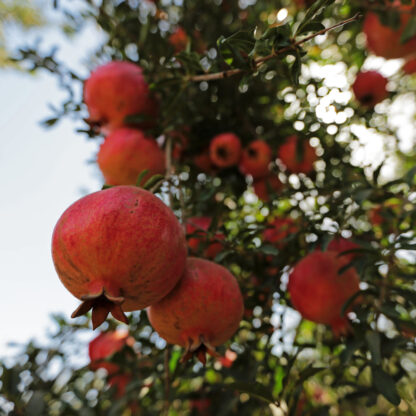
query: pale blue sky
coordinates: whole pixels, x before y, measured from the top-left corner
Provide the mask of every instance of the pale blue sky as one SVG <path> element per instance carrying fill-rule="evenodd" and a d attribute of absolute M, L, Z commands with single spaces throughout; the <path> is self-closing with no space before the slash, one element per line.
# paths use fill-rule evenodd
<path fill-rule="evenodd" d="M 24 342 L 33 337 L 43 340 L 49 323 L 50 312 L 62 312 L 69 316 L 78 304 L 78 300 L 66 291 L 55 273 L 50 252 L 50 244 L 53 227 L 63 211 L 86 191 L 91 192 L 99 189 L 101 185 L 100 177 L 95 166 L 87 163 L 95 154 L 98 144 L 75 132 L 76 124 L 70 120 L 65 120 L 53 129 L 43 129 L 38 122 L 50 115 L 48 103 L 59 104 L 64 96 L 53 77 L 43 72 L 35 76 L 8 70 L 0 70 L 0 175 L 2 182 L 0 197 L 0 291 L 2 295 L 0 303 L 0 356 L 9 355 L 12 351 L 5 345 L 11 341 Z M 62 46 L 59 56 L 75 68 L 82 68 L 85 76 L 86 66 L 85 58 L 100 38 L 94 27 L 90 27 L 80 36 L 69 41 L 61 36 L 58 30 L 50 29 L 41 32 L 46 44 L 58 44 Z M 33 40 L 39 32 L 31 32 L 23 38 L 12 39 L 16 43 Z M 9 35 L 16 36 L 16 32 L 10 30 Z"/>

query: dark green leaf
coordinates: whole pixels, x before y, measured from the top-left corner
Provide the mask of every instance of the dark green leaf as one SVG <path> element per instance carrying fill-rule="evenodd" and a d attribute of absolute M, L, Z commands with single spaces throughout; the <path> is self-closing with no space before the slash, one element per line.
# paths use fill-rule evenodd
<path fill-rule="evenodd" d="M 389 401 L 394 405 L 397 406 L 400 404 L 401 399 L 397 392 L 395 382 L 393 378 L 379 367 L 373 365 L 372 370 L 372 379 L 373 385 L 377 390 L 381 394 Z"/>

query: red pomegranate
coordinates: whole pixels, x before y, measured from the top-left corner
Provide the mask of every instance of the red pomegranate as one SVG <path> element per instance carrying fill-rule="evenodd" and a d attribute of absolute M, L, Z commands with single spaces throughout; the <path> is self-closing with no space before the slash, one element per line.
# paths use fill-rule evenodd
<path fill-rule="evenodd" d="M 211 414 L 210 410 L 211 404 L 211 400 L 208 398 L 197 398 L 199 399 L 194 399 L 190 401 L 190 407 L 191 411 L 197 412 L 195 414 L 202 416 L 210 416 Z"/>
<path fill-rule="evenodd" d="M 269 220 L 268 228 L 264 230 L 263 235 L 263 241 L 271 243 L 279 249 L 283 248 L 285 244 L 285 239 L 290 235 L 297 232 L 298 228 L 295 222 L 292 218 L 288 217 L 283 218 L 281 217 L 276 217 L 270 221 Z"/>
<path fill-rule="evenodd" d="M 64 286 L 75 296 L 83 301 L 71 316 L 76 318 L 92 309 L 93 328 L 99 326 L 106 318 L 109 312 L 117 319 L 127 323 L 127 319 L 123 312 L 141 309 L 160 300 L 174 287 L 184 270 L 186 258 L 186 243 L 182 228 L 171 210 L 159 199 L 148 191 L 132 186 L 119 186 L 96 192 L 80 199 L 73 204 L 62 214 L 55 227 L 52 239 L 52 255 L 56 270 Z"/>
<path fill-rule="evenodd" d="M 388 80 L 382 75 L 376 71 L 363 71 L 358 73 L 356 78 L 353 84 L 352 88 L 357 101 L 364 106 L 371 108 L 388 97 L 388 90 L 387 92 L 386 87 Z"/>
<path fill-rule="evenodd" d="M 185 31 L 182 27 L 177 27 L 175 31 L 170 35 L 168 39 L 169 43 L 174 47 L 175 53 L 178 53 L 185 50 L 187 46 L 188 42 L 188 37 Z"/>
<path fill-rule="evenodd" d="M 143 178 L 142 183 L 155 174 L 163 174 L 165 171 L 165 157 L 163 152 L 153 138 L 146 137 L 142 131 L 125 127 L 114 130 L 105 140 L 100 147 L 97 161 L 107 184 L 112 185 L 132 185 L 136 184 L 139 174 L 146 169 L 150 172 Z"/>
<path fill-rule="evenodd" d="M 97 68 L 86 81 L 84 85 L 84 100 L 88 108 L 91 122 L 102 126 L 103 131 L 107 133 L 118 127 L 125 125 L 125 118 L 130 115 L 156 116 L 157 112 L 157 104 L 154 99 L 150 97 L 148 85 L 143 76 L 141 67 L 133 63 L 121 61 L 114 61 Z"/>
<path fill-rule="evenodd" d="M 246 175 L 251 175 L 254 179 L 263 178 L 269 175 L 269 166 L 272 159 L 272 150 L 266 142 L 262 140 L 256 140 L 251 142 L 248 147 L 243 150 L 239 166 L 241 172 Z"/>
<path fill-rule="evenodd" d="M 313 164 L 317 158 L 314 148 L 309 143 L 307 140 L 302 141 L 302 149 L 298 149 L 298 137 L 293 135 L 285 139 L 285 142 L 278 148 L 278 157 L 290 172 L 295 173 L 302 173 L 309 174 L 313 169 Z"/>
<path fill-rule="evenodd" d="M 218 167 L 214 165 L 210 157 L 209 152 L 207 149 L 206 151 L 199 154 L 193 157 L 193 162 L 196 167 L 202 171 L 206 173 L 211 174 L 215 173 L 218 169 Z"/>
<path fill-rule="evenodd" d="M 403 71 L 407 74 L 411 75 L 416 73 L 416 58 L 412 58 L 414 59 L 410 59 L 404 64 L 403 69 Z"/>
<path fill-rule="evenodd" d="M 360 249 L 360 246 L 350 240 L 340 237 L 334 239 L 328 244 L 327 249 L 329 251 L 333 251 L 337 252 L 340 256 L 340 258 L 345 259 L 347 263 L 349 263 L 360 254 L 355 252 L 346 254 L 341 254 L 351 250 Z"/>
<path fill-rule="evenodd" d="M 401 43 L 401 37 L 412 15 L 410 12 L 411 8 L 414 7 L 415 1 L 413 0 L 411 5 L 405 5 L 401 4 L 400 0 L 396 0 L 392 3 L 388 0 L 386 0 L 386 13 L 389 13 L 389 9 L 393 8 L 400 12 L 400 27 L 396 30 L 382 24 L 378 15 L 372 12 L 367 13 L 363 26 L 363 31 L 367 38 L 367 46 L 370 51 L 376 55 L 389 59 L 394 59 L 407 57 L 416 54 L 416 36 L 413 36 L 410 40 L 405 43 Z"/>
<path fill-rule="evenodd" d="M 277 175 L 271 173 L 270 175 L 265 178 L 258 179 L 253 182 L 254 191 L 258 198 L 266 202 L 270 200 L 271 195 L 280 191 L 284 187 Z"/>
<path fill-rule="evenodd" d="M 200 361 L 205 363 L 205 353 L 214 354 L 214 347 L 223 344 L 233 335 L 238 328 L 243 315 L 244 308 L 242 296 L 236 279 L 227 269 L 210 261 L 192 257 L 188 258 L 184 274 L 176 287 L 164 298 L 160 302 L 153 304 L 147 310 L 150 322 L 154 329 L 168 342 L 172 344 L 177 344 L 186 348 L 185 360 L 196 354 Z"/>
<path fill-rule="evenodd" d="M 355 269 L 349 268 L 340 275 L 339 270 L 347 263 L 338 256 L 338 253 L 331 251 L 316 251 L 309 254 L 296 264 L 289 277 L 288 289 L 293 306 L 299 311 L 303 318 L 319 323 L 330 325 L 335 335 L 338 336 L 347 332 L 349 327 L 346 316 L 341 316 L 342 308 L 349 298 L 359 290 L 359 278 Z"/>
<path fill-rule="evenodd" d="M 217 167 L 223 168 L 230 167 L 235 165 L 239 162 L 241 154 L 241 143 L 239 138 L 235 134 L 231 133 L 224 133 L 214 137 L 211 141 L 210 144 L 209 152 L 211 160 Z"/>
<path fill-rule="evenodd" d="M 223 250 L 223 243 L 214 240 L 223 240 L 225 236 L 221 233 L 216 233 L 214 239 L 211 239 L 211 243 L 207 238 L 207 232 L 211 224 L 212 220 L 210 217 L 192 217 L 187 220 L 186 225 L 186 234 L 188 235 L 192 234 L 193 236 L 188 238 L 188 246 L 192 253 L 198 253 L 203 246 L 205 246 L 204 255 L 206 258 L 213 259 L 217 254 Z M 210 243 L 207 247 L 206 243 Z"/>

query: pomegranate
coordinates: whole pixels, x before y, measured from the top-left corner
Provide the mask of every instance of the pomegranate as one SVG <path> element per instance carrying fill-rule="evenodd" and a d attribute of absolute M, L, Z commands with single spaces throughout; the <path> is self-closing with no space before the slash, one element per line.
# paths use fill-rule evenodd
<path fill-rule="evenodd" d="M 404 64 L 403 69 L 403 71 L 407 74 L 411 75 L 416 73 L 416 58 L 412 58 L 414 59 L 410 59 Z"/>
<path fill-rule="evenodd" d="M 208 149 L 207 151 L 194 156 L 193 161 L 194 164 L 197 168 L 206 173 L 211 174 L 215 173 L 218 169 L 211 160 Z"/>
<path fill-rule="evenodd" d="M 71 316 L 76 318 L 92 309 L 92 321 L 94 329 L 105 320 L 109 312 L 117 319 L 127 323 L 127 319 L 123 312 L 141 309 L 160 300 L 174 287 L 183 272 L 186 259 L 186 244 L 182 227 L 170 209 L 159 199 L 148 191 L 132 186 L 119 186 L 96 192 L 80 199 L 74 203 L 62 214 L 55 227 L 52 239 L 52 255 L 57 273 L 65 287 L 82 302 Z"/>
<path fill-rule="evenodd" d="M 288 289 L 291 299 L 293 305 L 305 319 L 318 323 L 326 324 L 331 326 L 335 336 L 339 336 L 348 332 L 349 326 L 346 316 L 341 316 L 342 308 L 349 298 L 359 290 L 359 278 L 355 269 L 349 268 L 340 275 L 339 271 L 346 263 L 342 258 L 338 257 L 338 253 L 331 251 L 316 251 L 309 254 L 297 263 L 294 267 L 289 277 Z"/>
<path fill-rule="evenodd" d="M 327 248 L 329 251 L 333 251 L 337 252 L 340 256 L 340 258 L 345 259 L 349 263 L 356 257 L 360 254 L 358 253 L 351 253 L 341 254 L 350 250 L 358 249 L 361 247 L 355 243 L 350 240 L 339 237 L 334 239 L 328 244 Z"/>
<path fill-rule="evenodd" d="M 163 152 L 153 138 L 146 137 L 142 131 L 125 127 L 114 130 L 101 145 L 98 155 L 98 164 L 108 185 L 135 185 L 140 173 L 146 169 L 149 171 L 142 180 L 143 183 L 152 176 L 156 174 L 163 174 L 165 171 L 165 157 Z"/>
<path fill-rule="evenodd" d="M 363 71 L 358 73 L 353 85 L 352 88 L 356 98 L 362 105 L 367 107 L 372 108 L 378 103 L 382 101 L 388 97 L 388 91 L 386 90 L 387 80 L 383 75 L 376 71 Z"/>
<path fill-rule="evenodd" d="M 211 141 L 210 146 L 209 152 L 211 160 L 215 165 L 221 168 L 230 167 L 235 165 L 239 162 L 241 154 L 241 143 L 239 138 L 235 134 L 231 133 L 224 133 L 214 137 Z"/>
<path fill-rule="evenodd" d="M 269 145 L 265 141 L 261 140 L 256 140 L 251 142 L 247 148 L 243 150 L 241 160 L 239 166 L 241 172 L 246 175 L 251 175 L 254 179 L 261 178 L 268 176 L 269 172 L 269 166 L 272 159 L 272 151 Z"/>
<path fill-rule="evenodd" d="M 109 332 L 101 333 L 89 343 L 89 356 L 91 361 L 90 366 L 91 370 L 96 370 L 100 368 L 106 369 L 109 377 L 108 381 L 110 386 L 116 386 L 116 397 L 123 397 L 127 385 L 131 380 L 131 374 L 118 374 L 120 369 L 117 364 L 104 360 L 109 358 L 115 353 L 123 349 L 125 345 L 132 346 L 134 343 L 134 338 L 128 335 L 128 333 L 124 331 L 111 331 Z"/>
<path fill-rule="evenodd" d="M 100 125 L 105 133 L 111 132 L 112 130 L 125 124 L 125 118 L 130 115 L 136 115 L 141 114 L 145 116 L 155 116 L 157 113 L 157 104 L 154 98 L 150 97 L 148 85 L 143 76 L 141 67 L 133 63 L 121 61 L 114 61 L 97 68 L 86 81 L 84 85 L 84 100 L 88 108 L 90 118 L 90 122 Z"/>
<path fill-rule="evenodd" d="M 188 246 L 192 253 L 198 253 L 204 245 L 206 247 L 204 251 L 204 256 L 212 260 L 218 253 L 222 251 L 224 245 L 220 242 L 214 240 L 223 240 L 225 236 L 221 233 L 216 233 L 214 238 L 211 241 L 207 240 L 207 232 L 211 224 L 212 220 L 210 217 L 192 217 L 187 220 L 186 225 L 186 234 L 194 234 L 194 236 L 188 238 Z M 209 243 L 210 243 L 207 247 L 205 243 Z"/>
<path fill-rule="evenodd" d="M 185 31 L 182 27 L 178 27 L 169 37 L 168 39 L 169 43 L 174 47 L 175 53 L 178 53 L 185 50 L 187 46 L 188 42 L 188 37 Z"/>
<path fill-rule="evenodd" d="M 206 360 L 205 353 L 214 354 L 214 347 L 223 344 L 233 335 L 238 328 L 243 315 L 244 308 L 242 296 L 236 279 L 227 269 L 210 261 L 192 257 L 188 258 L 184 274 L 176 287 L 164 298 L 160 302 L 153 304 L 147 310 L 150 322 L 153 327 L 167 342 L 186 347 L 185 360 L 195 354 L 203 364 Z"/>
<path fill-rule="evenodd" d="M 253 182 L 253 186 L 255 194 L 262 200 L 266 202 L 270 201 L 270 196 L 278 192 L 282 189 L 283 185 L 278 176 L 274 174 L 271 174 L 265 178 L 258 179 Z"/>
<path fill-rule="evenodd" d="M 416 54 L 416 36 L 413 36 L 410 40 L 405 43 L 401 43 L 401 37 L 411 17 L 410 9 L 415 6 L 415 1 L 413 0 L 411 5 L 405 5 L 401 4 L 400 0 L 395 0 L 392 4 L 390 0 L 386 0 L 386 12 L 389 13 L 389 9 L 393 8 L 400 12 L 400 27 L 396 30 L 382 24 L 378 15 L 372 12 L 367 13 L 363 26 L 363 31 L 367 38 L 367 46 L 370 51 L 376 55 L 389 59 L 394 59 L 407 57 Z"/>
<path fill-rule="evenodd" d="M 297 148 L 299 140 L 298 137 L 293 135 L 287 138 L 284 143 L 279 147 L 278 152 L 278 157 L 290 172 L 295 173 L 302 173 L 309 174 L 313 169 L 313 164 L 317 158 L 314 148 L 310 145 L 308 141 L 306 140 L 302 142 L 302 152 L 299 153 Z"/>
<path fill-rule="evenodd" d="M 284 247 L 286 238 L 290 235 L 297 232 L 298 228 L 293 219 L 289 217 L 281 218 L 283 217 L 276 217 L 270 221 L 269 220 L 268 228 L 264 230 L 263 235 L 263 241 L 271 243 L 281 250 Z"/>

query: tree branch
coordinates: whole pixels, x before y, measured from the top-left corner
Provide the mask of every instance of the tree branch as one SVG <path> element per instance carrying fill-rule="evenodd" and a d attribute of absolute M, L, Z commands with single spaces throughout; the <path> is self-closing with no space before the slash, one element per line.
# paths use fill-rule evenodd
<path fill-rule="evenodd" d="M 264 57 L 259 58 L 254 61 L 254 65 L 256 69 L 260 66 L 265 62 L 270 60 L 297 47 L 302 44 L 316 37 L 324 34 L 336 28 L 340 27 L 357 20 L 362 16 L 358 13 L 352 17 L 336 24 L 330 27 L 323 29 L 304 38 L 294 43 L 290 46 L 280 49 L 269 55 Z M 217 80 L 227 78 L 247 71 L 243 69 L 232 69 L 216 73 L 199 75 L 188 77 L 186 81 L 196 82 Z"/>

